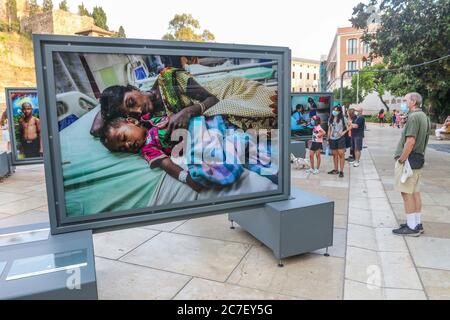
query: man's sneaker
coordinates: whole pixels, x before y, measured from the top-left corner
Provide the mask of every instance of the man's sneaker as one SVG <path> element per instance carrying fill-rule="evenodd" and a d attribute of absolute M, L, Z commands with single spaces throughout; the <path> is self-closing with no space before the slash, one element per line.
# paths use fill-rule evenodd
<path fill-rule="evenodd" d="M 422 235 L 424 232 L 423 224 L 419 224 L 416 226 L 416 229 L 418 229 Z M 400 224 L 400 227 L 404 227 L 408 225 L 406 224 Z"/>
<path fill-rule="evenodd" d="M 421 233 L 417 227 L 414 230 L 405 225 L 399 227 L 399 229 L 395 229 L 392 231 L 394 235 L 405 236 L 417 237 L 420 236 Z"/>
<path fill-rule="evenodd" d="M 357 161 L 356 160 L 353 164 L 354 167 L 359 167 L 360 165 L 361 164 Z"/>
<path fill-rule="evenodd" d="M 307 169 L 305 172 L 308 174 L 315 172 L 314 171 L 314 169 Z"/>
<path fill-rule="evenodd" d="M 319 174 L 319 170 L 317 169 L 316 168 L 313 172 L 314 176 L 315 175 Z"/>

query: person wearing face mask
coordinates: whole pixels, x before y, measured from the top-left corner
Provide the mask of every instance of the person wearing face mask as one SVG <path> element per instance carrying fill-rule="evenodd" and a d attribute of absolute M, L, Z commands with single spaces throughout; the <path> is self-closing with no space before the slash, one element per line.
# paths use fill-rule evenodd
<path fill-rule="evenodd" d="M 352 147 L 354 150 L 355 160 L 353 164 L 354 167 L 359 167 L 360 163 L 361 153 L 363 146 L 364 131 L 365 125 L 365 120 L 363 116 L 363 109 L 359 106 L 355 108 L 354 115 L 351 124 L 351 129 Z"/>
<path fill-rule="evenodd" d="M 348 131 L 347 122 L 343 115 L 341 107 L 335 107 L 332 112 L 329 122 L 328 137 L 329 145 L 333 155 L 333 159 L 334 169 L 327 173 L 330 174 L 339 174 L 340 179 L 341 178 L 345 177 L 343 172 L 345 163 L 345 156 L 346 144 L 345 135 Z"/>
<path fill-rule="evenodd" d="M 420 94 L 413 92 L 405 96 L 406 103 L 402 103 L 401 112 L 409 115 L 403 131 L 394 156 L 396 160 L 395 167 L 395 189 L 401 193 L 403 199 L 406 216 L 406 224 L 401 224 L 398 229 L 392 230 L 395 235 L 419 237 L 424 231 L 421 221 L 421 216 L 422 204 L 419 186 L 422 173 L 422 168 L 424 164 L 424 157 L 429 138 L 431 127 L 430 121 L 426 114 L 421 110 L 422 98 Z M 402 182 L 402 177 L 406 160 L 412 169 L 412 175 Z"/>
<path fill-rule="evenodd" d="M 349 132 L 350 146 L 350 156 L 345 160 L 349 161 L 350 164 L 353 164 L 355 160 L 355 156 L 353 143 L 352 138 L 352 130 L 349 131 Z M 354 106 L 350 106 L 348 109 L 347 114 L 349 122 L 349 126 L 350 125 L 355 121 L 357 117 L 355 114 L 355 108 Z M 346 146 L 348 145 L 346 140 Z"/>
<path fill-rule="evenodd" d="M 312 139 L 310 149 L 310 162 L 311 168 L 306 171 L 308 173 L 319 174 L 320 167 L 321 163 L 321 151 L 323 148 L 323 137 L 326 133 L 324 129 L 321 126 L 321 119 L 316 115 L 311 118 L 310 124 L 313 126 Z M 317 161 L 315 166 L 315 157 Z"/>

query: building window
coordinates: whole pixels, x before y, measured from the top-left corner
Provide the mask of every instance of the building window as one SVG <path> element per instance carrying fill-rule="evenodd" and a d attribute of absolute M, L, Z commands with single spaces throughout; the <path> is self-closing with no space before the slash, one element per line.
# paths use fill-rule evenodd
<path fill-rule="evenodd" d="M 366 67 L 370 67 L 371 63 L 369 60 L 362 60 L 361 63 L 361 67 L 365 68 Z"/>
<path fill-rule="evenodd" d="M 292 72 L 292 78 L 295 79 L 295 72 Z"/>
<path fill-rule="evenodd" d="M 309 88 L 307 88 L 307 92 L 309 93 Z"/>
<path fill-rule="evenodd" d="M 302 79 L 302 72 L 300 72 L 299 77 L 300 75 L 300 79 Z"/>
<path fill-rule="evenodd" d="M 300 92 L 302 92 L 302 88 L 300 86 L 299 91 Z"/>
<path fill-rule="evenodd" d="M 313 92 L 316 92 L 316 88 L 313 88 Z"/>
<path fill-rule="evenodd" d="M 295 92 L 295 87 L 293 87 L 292 90 L 292 92 Z"/>
<path fill-rule="evenodd" d="M 363 42 L 362 44 L 363 50 L 362 50 L 364 54 L 368 54 L 370 51 L 370 44 L 368 43 Z"/>
<path fill-rule="evenodd" d="M 314 80 L 317 80 L 317 74 L 314 74 Z"/>
<path fill-rule="evenodd" d="M 347 71 L 352 70 L 357 70 L 357 61 L 351 60 L 353 61 L 347 61 Z"/>
<path fill-rule="evenodd" d="M 357 52 L 357 39 L 349 39 L 347 42 L 347 54 L 356 54 Z"/>
<path fill-rule="evenodd" d="M 311 79 L 310 78 L 310 74 L 308 72 L 307 74 L 307 80 Z"/>

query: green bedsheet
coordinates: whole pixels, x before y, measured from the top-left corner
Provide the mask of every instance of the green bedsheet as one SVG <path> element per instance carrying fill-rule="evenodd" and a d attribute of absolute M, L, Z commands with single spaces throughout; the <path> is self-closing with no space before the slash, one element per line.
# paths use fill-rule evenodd
<path fill-rule="evenodd" d="M 99 141 L 90 135 L 89 131 L 93 120 L 100 108 L 98 106 L 80 119 L 60 132 L 62 158 L 64 163 L 63 170 L 66 207 L 68 217 L 90 215 L 103 212 L 120 211 L 135 208 L 145 208 L 153 195 L 163 175 L 163 170 L 151 170 L 140 154 L 112 153 L 105 148 Z"/>

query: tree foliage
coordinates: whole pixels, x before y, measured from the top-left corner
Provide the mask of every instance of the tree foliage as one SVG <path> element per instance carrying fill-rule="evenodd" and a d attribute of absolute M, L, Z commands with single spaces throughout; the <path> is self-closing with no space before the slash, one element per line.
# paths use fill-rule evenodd
<path fill-rule="evenodd" d="M 43 0 L 42 11 L 45 12 L 49 12 L 53 10 L 53 4 L 52 0 Z"/>
<path fill-rule="evenodd" d="M 19 31 L 19 20 L 17 14 L 17 5 L 16 0 L 7 0 L 6 3 L 7 24 L 7 30 L 10 31 Z"/>
<path fill-rule="evenodd" d="M 59 9 L 64 11 L 68 12 L 69 10 L 67 2 L 67 0 L 64 0 L 60 2 L 59 5 Z"/>
<path fill-rule="evenodd" d="M 386 90 L 386 81 L 385 77 L 386 73 L 382 72 L 382 73 L 376 71 L 385 69 L 385 65 L 381 63 L 377 64 L 363 68 L 359 74 L 359 82 L 358 79 L 358 75 L 353 75 L 352 80 L 352 89 L 354 97 L 358 96 L 358 101 L 363 101 L 366 96 L 371 93 L 376 93 L 381 102 L 385 107 L 387 111 L 389 111 L 389 107 L 383 99 L 383 95 L 385 94 Z"/>
<path fill-rule="evenodd" d="M 126 34 L 123 26 L 120 26 L 117 34 L 117 37 L 122 38 L 126 38 Z"/>
<path fill-rule="evenodd" d="M 346 87 L 344 87 L 343 90 L 343 97 L 341 102 L 340 99 L 340 89 L 335 89 L 333 92 L 333 99 L 336 101 L 340 101 L 338 102 L 342 105 L 348 106 L 354 103 L 356 103 L 356 91 L 352 90 L 352 88 Z"/>
<path fill-rule="evenodd" d="M 82 1 L 81 5 L 78 6 L 78 14 L 81 16 L 91 16 L 91 15 L 86 7 L 85 7 L 83 2 Z"/>
<path fill-rule="evenodd" d="M 94 24 L 99 27 L 106 30 L 109 30 L 107 23 L 107 16 L 105 12 L 101 6 L 96 6 L 93 8 L 92 17 L 94 20 Z"/>
<path fill-rule="evenodd" d="M 31 17 L 39 13 L 40 12 L 40 8 L 36 0 L 29 0 L 28 3 L 27 8 L 28 6 L 28 16 Z"/>
<path fill-rule="evenodd" d="M 166 33 L 161 39 L 168 40 L 195 41 L 197 42 L 214 41 L 215 37 L 213 33 L 206 29 L 201 31 L 200 23 L 190 14 L 182 13 L 184 14 L 176 14 L 172 20 L 169 23 L 168 33 Z"/>
<path fill-rule="evenodd" d="M 446 115 L 450 114 L 450 59 L 420 67 L 412 68 L 407 67 L 436 59 L 448 55 L 450 50 L 450 0 L 370 0 L 367 4 L 361 3 L 355 7 L 351 21 L 354 27 L 366 30 L 362 39 L 371 44 L 371 58 L 382 57 L 387 68 L 394 69 L 401 67 L 406 67 L 399 72 L 389 73 L 383 76 L 385 88 L 396 95 L 403 95 L 409 92 L 414 91 L 421 93 L 425 99 L 425 106 L 434 118 L 441 121 Z M 369 31 L 370 14 L 369 7 L 378 7 L 381 17 L 381 24 L 375 32 Z"/>

